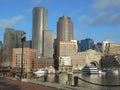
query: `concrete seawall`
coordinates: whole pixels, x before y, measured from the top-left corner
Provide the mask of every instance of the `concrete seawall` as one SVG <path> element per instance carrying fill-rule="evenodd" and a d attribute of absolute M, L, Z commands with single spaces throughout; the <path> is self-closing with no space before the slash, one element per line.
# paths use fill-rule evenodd
<path fill-rule="evenodd" d="M 94 90 L 92 88 L 82 87 L 83 86 L 79 87 L 81 86 L 78 87 L 70 86 L 63 84 L 56 83 L 46 82 L 42 82 L 37 80 L 31 79 L 22 79 L 22 82 L 29 82 L 34 84 L 38 84 L 46 87 L 50 87 L 57 88 L 59 90 Z M 16 80 L 15 78 L 7 77 L 6 76 L 7 79 Z"/>

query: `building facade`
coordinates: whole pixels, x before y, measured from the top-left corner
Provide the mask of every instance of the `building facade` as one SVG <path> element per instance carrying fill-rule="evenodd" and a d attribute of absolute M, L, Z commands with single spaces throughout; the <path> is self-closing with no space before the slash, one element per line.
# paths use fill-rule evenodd
<path fill-rule="evenodd" d="M 1 40 L 0 42 L 0 64 L 1 66 L 3 55 L 3 45 Z"/>
<path fill-rule="evenodd" d="M 3 50 L 3 45 L 1 40 L 0 43 L 0 54 Z"/>
<path fill-rule="evenodd" d="M 60 41 L 58 44 L 58 53 L 57 51 L 58 55 L 57 54 L 58 57 L 63 56 L 70 56 L 76 53 L 77 53 L 77 42 L 75 41 Z"/>
<path fill-rule="evenodd" d="M 46 9 L 42 7 L 36 7 L 34 8 L 33 9 L 33 19 L 32 23 L 33 21 L 32 26 L 32 48 L 38 50 L 39 51 L 39 55 L 42 56 L 42 52 L 43 42 L 43 30 L 48 30 L 48 13 L 47 9 Z"/>
<path fill-rule="evenodd" d="M 32 61 L 33 59 L 38 57 L 38 51 L 33 49 L 28 48 L 24 48 L 23 51 L 23 67 L 25 72 L 29 72 L 30 70 L 31 68 L 32 70 L 32 63 L 33 65 Z M 21 68 L 22 52 L 22 48 L 13 48 L 13 50 L 12 54 L 13 52 L 12 57 L 13 57 L 12 62 L 12 68 L 18 67 L 16 68 Z"/>
<path fill-rule="evenodd" d="M 85 54 L 86 58 L 85 62 L 86 66 L 88 64 L 93 64 L 98 67 L 102 67 L 100 65 L 100 61 L 104 54 L 100 52 L 96 52 L 95 50 L 90 49 L 86 51 Z"/>
<path fill-rule="evenodd" d="M 81 40 L 81 45 L 80 43 L 81 47 L 81 51 L 85 51 L 91 49 L 93 49 L 94 45 L 94 43 L 93 39 L 87 38 L 88 39 Z"/>
<path fill-rule="evenodd" d="M 81 53 L 83 52 L 78 53 L 78 49 L 77 42 L 76 40 L 73 40 L 69 41 L 60 41 L 58 45 L 58 55 L 57 55 L 60 59 L 61 55 L 63 57 L 70 57 L 71 59 L 71 65 L 68 66 L 70 67 L 67 67 L 68 68 L 70 68 L 72 65 L 72 70 L 75 68 L 82 67 L 85 63 L 85 54 Z M 63 66 L 60 65 L 60 61 L 57 63 L 59 63 L 58 67 L 59 65 L 59 69 L 62 68 L 63 68 L 63 67 Z M 64 66 L 65 69 L 66 67 L 65 68 Z"/>
<path fill-rule="evenodd" d="M 108 52 L 109 55 L 116 55 L 120 54 L 120 44 L 116 43 L 109 43 Z"/>
<path fill-rule="evenodd" d="M 70 71 L 68 72 L 72 71 L 72 69 L 71 58 L 68 56 L 62 56 L 60 57 L 59 58 L 59 71 L 62 72 L 67 72 Z"/>
<path fill-rule="evenodd" d="M 61 16 L 63 17 L 60 17 L 58 22 L 57 23 L 57 40 L 60 41 L 69 41 L 73 40 L 73 22 L 72 22 L 70 17 L 66 16 Z"/>
<path fill-rule="evenodd" d="M 91 63 L 95 63 L 99 68 L 100 66 L 99 65 L 99 61 L 100 61 L 103 54 L 99 52 L 95 52 L 97 51 L 91 49 L 87 50 L 84 52 L 78 52 L 77 41 L 71 40 L 73 41 L 66 42 L 68 41 L 60 41 L 58 47 L 59 45 L 58 50 L 59 50 L 58 54 L 59 59 L 62 55 L 64 57 L 70 57 L 71 59 L 71 63 L 72 69 L 73 71 L 77 70 L 81 70 L 84 66 Z M 65 71 L 66 66 L 65 68 L 64 66 L 66 65 L 61 65 L 61 63 L 60 58 L 59 61 L 59 65 L 58 65 L 60 70 L 62 67 Z M 69 67 L 67 67 L 67 68 L 71 68 Z"/>
<path fill-rule="evenodd" d="M 53 31 L 51 30 L 44 30 L 43 33 L 43 55 L 41 56 L 46 57 L 51 57 L 52 59 L 53 55 Z"/>
<path fill-rule="evenodd" d="M 12 49 L 15 48 L 21 47 L 21 34 L 26 33 L 23 31 L 18 31 L 14 29 L 10 28 L 6 28 L 5 30 L 4 37 L 4 51 L 6 54 L 4 57 L 3 61 L 3 65 L 6 66 L 11 66 L 12 62 Z"/>
<path fill-rule="evenodd" d="M 47 68 L 51 66 L 54 67 L 54 62 L 53 58 L 35 58 L 34 60 L 33 58 L 33 62 L 32 60 L 33 64 L 32 66 L 33 70 L 39 70 L 40 69 L 45 70 L 45 68 Z"/>

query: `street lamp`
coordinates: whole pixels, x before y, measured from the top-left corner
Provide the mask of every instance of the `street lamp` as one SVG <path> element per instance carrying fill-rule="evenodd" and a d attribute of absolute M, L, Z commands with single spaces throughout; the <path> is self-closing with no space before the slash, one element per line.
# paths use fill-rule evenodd
<path fill-rule="evenodd" d="M 22 81 L 23 71 L 23 51 L 24 45 L 24 41 L 26 41 L 26 35 L 25 31 L 22 35 L 21 33 L 21 39 L 22 45 L 22 49 L 21 62 L 21 73 L 20 78 Z"/>

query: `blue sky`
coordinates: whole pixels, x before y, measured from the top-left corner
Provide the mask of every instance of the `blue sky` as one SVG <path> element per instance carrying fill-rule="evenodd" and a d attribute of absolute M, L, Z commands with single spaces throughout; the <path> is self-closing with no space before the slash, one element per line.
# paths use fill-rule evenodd
<path fill-rule="evenodd" d="M 91 38 L 96 42 L 101 42 L 105 40 L 108 40 L 112 42 L 119 43 L 120 43 L 120 0 L 0 0 L 0 40 L 3 41 L 3 35 L 6 27 L 14 28 L 16 30 L 22 30 L 26 32 L 27 34 L 27 40 L 30 40 L 32 37 L 32 11 L 33 7 L 39 6 L 46 7 L 44 8 L 48 9 L 48 26 L 49 30 L 53 30 L 54 32 L 54 37 L 56 37 L 56 24 L 58 20 L 58 18 L 64 15 L 70 16 L 74 24 L 74 39 L 79 40 L 81 40 L 87 38 Z"/>

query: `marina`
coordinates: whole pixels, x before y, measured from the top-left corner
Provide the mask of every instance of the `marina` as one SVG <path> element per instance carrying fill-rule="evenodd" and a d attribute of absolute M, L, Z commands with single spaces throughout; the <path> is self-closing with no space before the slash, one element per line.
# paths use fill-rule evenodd
<path fill-rule="evenodd" d="M 120 76 L 119 74 L 106 72 L 96 73 L 94 73 L 99 71 L 97 68 L 97 71 L 94 67 L 94 71 L 92 68 L 91 72 L 92 70 L 92 73 L 83 74 L 82 72 L 77 73 L 67 72 L 69 73 L 65 72 L 67 73 L 63 72 L 65 73 L 59 73 L 56 75 L 55 73 L 55 76 L 51 76 L 53 75 L 48 74 L 46 82 L 49 82 L 53 83 L 53 82 L 57 83 L 61 85 L 74 86 L 75 84 L 75 77 L 78 77 L 78 83 L 77 87 L 80 88 L 86 88 L 86 90 L 120 90 Z M 43 82 L 44 80 L 44 78 L 41 78 L 37 79 L 37 81 Z M 114 72 L 116 71 L 111 71 Z"/>

